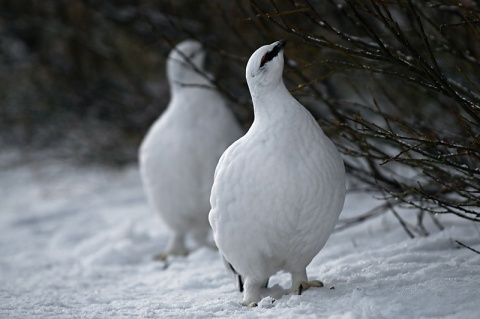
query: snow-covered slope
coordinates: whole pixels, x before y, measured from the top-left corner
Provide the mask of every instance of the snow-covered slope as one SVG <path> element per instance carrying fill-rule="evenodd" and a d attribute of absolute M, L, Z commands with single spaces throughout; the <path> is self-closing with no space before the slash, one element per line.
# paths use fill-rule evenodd
<path fill-rule="evenodd" d="M 16 164 L 6 156 L 0 156 L 0 247 L 0 318 L 267 318 L 478 318 L 480 311 L 478 304 L 480 273 L 480 255 L 455 244 L 455 239 L 480 250 L 480 226 L 444 215 L 439 217 L 446 228 L 443 232 L 429 224 L 431 235 L 425 238 L 410 239 L 391 215 L 387 214 L 333 234 L 324 248 L 307 269 L 309 276 L 323 280 L 326 287 L 306 291 L 302 296 L 289 295 L 274 301 L 270 298 L 263 299 L 257 308 L 251 309 L 239 305 L 242 296 L 234 287 L 223 266 L 217 252 L 202 247 L 186 258 L 173 258 L 166 264 L 151 260 L 159 245 L 167 241 L 167 230 L 148 206 L 144 197 L 136 166 L 114 171 L 99 167 L 77 168 L 54 162 Z M 348 195 L 345 207 L 340 219 L 359 215 L 378 203 L 369 195 Z M 277 295 L 290 285 L 288 274 L 279 273 L 271 279 L 272 292 Z"/>

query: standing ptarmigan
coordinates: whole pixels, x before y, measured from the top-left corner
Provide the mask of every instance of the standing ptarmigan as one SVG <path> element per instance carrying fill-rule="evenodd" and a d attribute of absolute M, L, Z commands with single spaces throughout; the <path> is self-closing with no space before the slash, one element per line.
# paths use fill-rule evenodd
<path fill-rule="evenodd" d="M 323 285 L 318 281 L 307 281 L 306 267 L 323 247 L 333 230 L 343 206 L 346 192 L 344 164 L 338 150 L 325 134 L 312 116 L 298 101 L 293 98 L 285 86 L 282 77 L 284 60 L 283 51 L 286 41 L 282 40 L 260 48 L 250 57 L 246 69 L 246 78 L 253 102 L 255 119 L 249 131 L 225 151 L 217 166 L 210 201 L 212 207 L 208 218 L 213 229 L 215 241 L 230 271 L 238 275 L 240 290 L 244 289 L 243 305 L 254 306 L 261 299 L 260 290 L 276 272 L 283 270 L 291 274 L 292 286 L 291 291 L 299 294 L 310 287 Z"/>
<path fill-rule="evenodd" d="M 185 236 L 191 232 L 199 245 L 207 244 L 208 233 L 210 229 L 208 221 L 209 199 L 216 165 L 224 150 L 243 134 L 242 130 L 220 94 L 214 89 L 205 75 L 203 67 L 206 54 L 199 42 L 187 40 L 177 45 L 170 53 L 167 62 L 167 75 L 170 87 L 171 99 L 164 113 L 153 124 L 142 142 L 139 153 L 140 172 L 148 200 L 173 233 L 165 251 L 155 258 L 163 260 L 170 255 L 186 255 L 188 251 L 185 244 Z"/>

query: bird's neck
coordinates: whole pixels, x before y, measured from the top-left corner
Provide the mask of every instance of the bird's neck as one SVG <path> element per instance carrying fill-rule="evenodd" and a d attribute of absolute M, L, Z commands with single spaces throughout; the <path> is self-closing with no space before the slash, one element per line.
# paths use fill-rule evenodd
<path fill-rule="evenodd" d="M 278 84 L 273 87 L 266 87 L 260 88 L 254 92 L 251 92 L 254 109 L 255 120 L 275 120 L 282 116 L 283 116 L 292 111 L 294 111 L 298 102 L 291 96 L 282 79 Z"/>
<path fill-rule="evenodd" d="M 209 79 L 210 75 L 206 73 L 202 74 L 192 71 L 180 74 L 173 78 L 169 79 L 170 90 L 171 96 L 173 96 L 184 90 L 197 89 L 203 89 L 208 90 L 214 87 Z"/>

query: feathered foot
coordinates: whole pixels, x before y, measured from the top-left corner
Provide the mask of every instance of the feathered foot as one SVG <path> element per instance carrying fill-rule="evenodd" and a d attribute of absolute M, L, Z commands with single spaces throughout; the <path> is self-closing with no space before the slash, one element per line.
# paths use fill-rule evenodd
<path fill-rule="evenodd" d="M 166 251 L 154 256 L 154 260 L 161 261 L 165 261 L 167 260 L 169 256 L 187 256 L 189 252 L 185 245 L 185 237 L 183 233 L 173 233 L 168 243 Z"/>
<path fill-rule="evenodd" d="M 153 260 L 160 261 L 165 261 L 167 260 L 169 256 L 182 256 L 184 257 L 188 255 L 188 251 L 178 252 L 173 252 L 169 251 L 171 252 L 163 252 L 158 254 L 153 257 Z"/>
<path fill-rule="evenodd" d="M 258 302 L 262 299 L 261 296 L 261 290 L 266 280 L 261 280 L 253 279 L 250 277 L 246 276 L 245 279 L 243 287 L 244 287 L 244 291 L 243 292 L 244 296 L 243 300 L 241 304 L 250 308 L 256 307 L 258 306 Z"/>
<path fill-rule="evenodd" d="M 258 306 L 259 305 L 255 302 L 253 302 L 246 304 L 242 302 L 241 304 L 244 306 L 245 306 L 249 308 L 253 308 Z"/>

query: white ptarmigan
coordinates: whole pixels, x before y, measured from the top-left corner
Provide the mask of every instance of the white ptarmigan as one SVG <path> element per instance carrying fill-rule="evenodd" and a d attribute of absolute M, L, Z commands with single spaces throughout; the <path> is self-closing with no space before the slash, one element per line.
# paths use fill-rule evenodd
<path fill-rule="evenodd" d="M 209 200 L 216 165 L 224 150 L 244 133 L 220 94 L 205 76 L 203 64 L 206 54 L 199 42 L 187 40 L 177 45 L 170 53 L 167 62 L 167 75 L 170 87 L 171 99 L 165 111 L 152 125 L 141 144 L 139 152 L 139 163 L 141 176 L 146 194 L 150 203 L 173 233 L 165 251 L 155 258 L 163 260 L 170 255 L 187 255 L 188 251 L 185 244 L 185 238 L 188 233 L 192 233 L 198 245 L 206 245 L 209 231 L 208 214 L 210 209 Z"/>
<path fill-rule="evenodd" d="M 246 69 L 246 77 L 254 107 L 254 121 L 248 132 L 225 151 L 217 166 L 210 200 L 212 208 L 208 217 L 214 233 L 214 238 L 228 269 L 239 276 L 240 292 L 244 287 L 243 305 L 255 306 L 261 299 L 261 290 L 268 282 L 269 277 L 282 270 L 291 273 L 292 292 L 300 293 L 312 286 L 322 286 L 320 281 L 307 281 L 306 267 L 323 247 L 333 230 L 343 206 L 346 192 L 344 163 L 339 152 L 311 115 L 298 101 L 293 98 L 285 86 L 282 77 L 284 60 L 283 51 L 286 41 L 282 40 L 259 48 L 249 59 Z"/>

